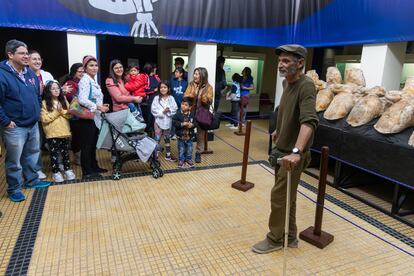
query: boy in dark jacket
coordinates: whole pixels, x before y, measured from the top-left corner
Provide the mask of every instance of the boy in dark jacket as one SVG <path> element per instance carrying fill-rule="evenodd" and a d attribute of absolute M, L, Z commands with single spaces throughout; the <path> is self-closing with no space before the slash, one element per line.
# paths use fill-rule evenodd
<path fill-rule="evenodd" d="M 193 99 L 189 97 L 183 97 L 181 104 L 181 109 L 174 115 L 173 119 L 173 125 L 175 129 L 175 133 L 177 137 L 177 141 L 179 157 L 178 167 L 183 169 L 185 163 L 191 168 L 195 166 L 192 160 L 192 142 L 194 134 L 194 130 L 196 126 L 195 114 L 191 111 L 193 104 Z"/>

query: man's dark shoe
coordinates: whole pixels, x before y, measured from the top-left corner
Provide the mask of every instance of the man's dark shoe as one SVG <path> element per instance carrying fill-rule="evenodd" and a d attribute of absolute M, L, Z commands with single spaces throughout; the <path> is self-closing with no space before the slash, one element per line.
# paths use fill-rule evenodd
<path fill-rule="evenodd" d="M 25 200 L 26 199 L 24 194 L 20 191 L 14 193 L 10 195 L 9 194 L 9 199 L 14 202 L 20 202 Z"/>
<path fill-rule="evenodd" d="M 264 240 L 257 243 L 252 247 L 252 251 L 256 253 L 263 254 L 264 254 L 279 250 L 283 248 L 283 244 L 281 243 L 276 243 L 267 238 L 264 239 Z"/>
<path fill-rule="evenodd" d="M 46 188 L 50 186 L 51 182 L 45 181 L 39 181 L 34 184 L 30 185 L 25 184 L 25 188 L 30 189 L 35 188 L 33 189 L 42 188 Z"/>
<path fill-rule="evenodd" d="M 197 163 L 201 163 L 201 153 L 200 152 L 196 152 L 195 155 L 195 162 Z"/>
<path fill-rule="evenodd" d="M 297 238 L 293 239 L 295 240 L 288 241 L 288 247 L 291 248 L 298 248 L 298 244 L 299 242 Z"/>

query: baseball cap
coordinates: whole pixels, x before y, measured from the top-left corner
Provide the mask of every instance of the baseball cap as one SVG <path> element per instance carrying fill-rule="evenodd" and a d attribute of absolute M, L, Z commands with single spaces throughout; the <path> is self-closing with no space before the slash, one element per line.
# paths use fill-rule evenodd
<path fill-rule="evenodd" d="M 306 58 L 307 54 L 307 52 L 306 48 L 300 45 L 296 44 L 287 44 L 289 45 L 284 45 L 277 47 L 275 51 L 277 55 L 280 55 L 282 51 L 283 52 L 294 54 L 301 57 Z"/>

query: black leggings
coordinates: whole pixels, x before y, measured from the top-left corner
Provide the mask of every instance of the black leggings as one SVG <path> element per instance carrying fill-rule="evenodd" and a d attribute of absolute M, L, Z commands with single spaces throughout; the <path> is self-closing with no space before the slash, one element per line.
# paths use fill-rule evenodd
<path fill-rule="evenodd" d="M 69 143 L 69 139 L 67 138 L 49 138 L 51 139 L 47 139 L 48 145 L 49 143 L 50 156 L 51 164 L 53 173 L 58 173 L 59 171 L 59 164 L 58 160 L 60 154 L 61 155 L 64 168 L 65 171 L 69 170 L 70 168 L 69 151 L 68 147 Z"/>

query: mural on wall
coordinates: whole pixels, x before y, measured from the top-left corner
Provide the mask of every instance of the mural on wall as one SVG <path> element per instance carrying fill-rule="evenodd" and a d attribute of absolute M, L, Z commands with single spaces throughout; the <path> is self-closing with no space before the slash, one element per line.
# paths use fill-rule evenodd
<path fill-rule="evenodd" d="M 0 26 L 100 34 L 181 40 L 262 46 L 272 47 L 289 43 L 298 43 L 309 47 L 404 41 L 414 40 L 414 30 L 412 26 L 412 10 L 414 10 L 414 1 L 410 0 L 391 1 L 387 0 L 253 0 L 35 0 L 14 0 L 12 1 L 3 1 L 0 11 Z"/>
<path fill-rule="evenodd" d="M 147 37 L 151 38 L 152 31 L 157 36 L 160 34 L 153 20 L 152 13 L 154 9 L 152 3 L 159 1 L 157 0 L 88 0 L 89 4 L 95 8 L 107 11 L 108 13 L 119 15 L 136 14 L 136 20 L 133 25 L 129 35 L 137 38 L 138 34 L 140 38 Z"/>

